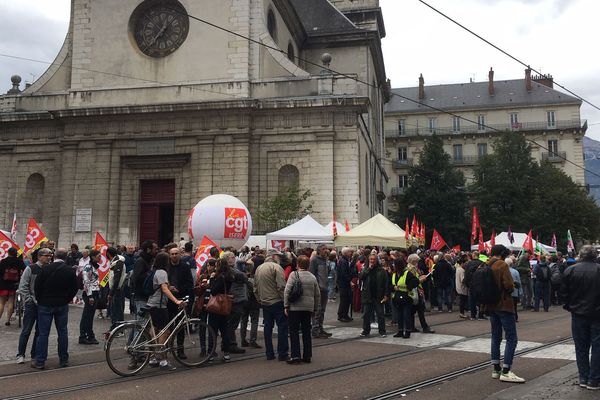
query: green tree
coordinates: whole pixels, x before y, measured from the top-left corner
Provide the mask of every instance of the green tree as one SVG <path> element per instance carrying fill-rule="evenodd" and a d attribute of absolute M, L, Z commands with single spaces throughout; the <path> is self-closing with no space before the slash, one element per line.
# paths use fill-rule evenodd
<path fill-rule="evenodd" d="M 531 155 L 531 147 L 525 140 L 522 134 L 511 132 L 505 132 L 493 145 L 494 152 L 484 157 L 475 169 L 475 180 L 471 188 L 474 202 L 477 206 L 481 224 L 484 229 L 489 231 L 493 228 L 499 231 L 506 230 L 510 224 L 514 231 L 526 232 L 530 229 L 532 206 L 536 191 L 538 172 L 538 168 Z"/>
<path fill-rule="evenodd" d="M 458 244 L 467 245 L 468 235 L 465 220 L 465 214 L 467 203 L 464 174 L 451 165 L 449 155 L 443 150 L 443 141 L 438 135 L 433 135 L 426 140 L 421 154 L 419 163 L 409 169 L 408 180 L 409 186 L 399 200 L 399 211 L 391 216 L 400 227 L 404 228 L 406 218 L 412 221 L 413 213 L 422 222 L 426 223 L 428 244 L 433 230 L 437 229 L 449 245 Z"/>
<path fill-rule="evenodd" d="M 600 209 L 588 193 L 561 170 L 544 161 L 539 168 L 539 182 L 533 204 L 531 217 L 534 222 L 533 226 L 539 233 L 540 240 L 544 243 L 550 243 L 552 234 L 556 232 L 558 248 L 566 252 L 566 233 L 570 228 L 576 242 L 587 240 L 594 240 L 600 236 Z"/>
<path fill-rule="evenodd" d="M 281 229 L 295 221 L 311 213 L 313 208 L 313 203 L 310 199 L 314 194 L 309 190 L 303 191 L 297 186 L 289 186 L 275 197 L 264 202 L 257 213 L 258 218 L 261 229 L 268 232 Z"/>

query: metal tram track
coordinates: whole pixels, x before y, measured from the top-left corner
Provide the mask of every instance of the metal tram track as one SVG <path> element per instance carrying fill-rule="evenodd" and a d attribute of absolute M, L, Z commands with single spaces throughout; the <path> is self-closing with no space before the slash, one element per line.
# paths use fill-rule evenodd
<path fill-rule="evenodd" d="M 383 356 L 379 356 L 360 361 L 285 378 L 232 391 L 197 398 L 196 400 L 216 400 L 229 398 L 245 394 L 258 392 L 270 388 L 303 381 L 367 366 L 424 352 L 454 345 L 464 341 L 487 336 L 488 332 L 482 334 L 470 336 L 451 342 L 444 343 L 439 345 L 401 351 Z M 215 365 L 223 365 L 220 363 L 209 363 L 200 367 L 192 368 L 179 368 L 174 371 L 154 371 L 130 377 L 116 377 L 94 382 L 85 383 L 43 391 L 19 395 L 4 397 L 0 400 L 25 400 L 42 398 L 118 384 L 131 382 L 153 377 L 192 372 L 200 368 L 205 368 Z M 69 368 L 86 367 L 90 365 L 101 364 L 107 362 L 103 361 L 82 364 L 64 369 L 58 369 L 18 374 L 1 377 L 3 379 L 47 372 L 68 370 Z M 335 339 L 313 346 L 318 348 L 360 340 L 365 338 L 357 337 L 355 338 Z M 264 357 L 263 353 L 239 357 L 229 363 L 245 361 Z M 532 321 L 518 326 L 526 326 L 549 322 L 566 317 L 564 315 L 540 321 Z M 431 326 L 437 326 L 455 323 L 457 321 L 450 321 Z M 571 340 L 570 339 L 560 339 L 560 341 Z"/>

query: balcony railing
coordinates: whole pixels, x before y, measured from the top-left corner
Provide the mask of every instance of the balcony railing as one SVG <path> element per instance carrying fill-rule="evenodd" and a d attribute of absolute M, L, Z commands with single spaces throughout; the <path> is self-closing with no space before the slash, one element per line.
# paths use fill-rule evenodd
<path fill-rule="evenodd" d="M 438 135 L 468 134 L 477 133 L 501 131 L 517 131 L 521 132 L 534 131 L 543 131 L 573 129 L 587 129 L 587 120 L 562 120 L 555 122 L 554 126 L 549 126 L 547 122 L 528 122 L 509 124 L 488 124 L 481 130 L 477 123 L 471 124 L 464 123 L 467 126 L 461 127 L 458 132 L 452 127 L 436 127 L 434 130 L 428 127 L 410 128 L 404 129 L 401 135 L 398 129 L 385 131 L 386 137 L 391 138 L 419 136 L 430 136 L 434 132 Z"/>
<path fill-rule="evenodd" d="M 559 151 L 555 152 L 543 152 L 542 155 L 542 159 L 543 161 L 556 162 L 564 162 L 566 158 L 566 152 L 564 151 Z"/>
<path fill-rule="evenodd" d="M 392 197 L 395 197 L 400 196 L 404 194 L 406 189 L 405 187 L 394 187 L 391 189 L 391 193 Z"/>
<path fill-rule="evenodd" d="M 392 166 L 394 170 L 400 169 L 407 168 L 413 165 L 413 160 L 414 159 L 410 158 L 409 159 L 405 159 L 401 160 L 400 159 L 396 159 L 392 161 Z"/>
<path fill-rule="evenodd" d="M 451 158 L 450 162 L 454 165 L 458 166 L 462 166 L 475 165 L 480 161 L 481 157 L 479 156 L 463 156 L 459 158 Z"/>

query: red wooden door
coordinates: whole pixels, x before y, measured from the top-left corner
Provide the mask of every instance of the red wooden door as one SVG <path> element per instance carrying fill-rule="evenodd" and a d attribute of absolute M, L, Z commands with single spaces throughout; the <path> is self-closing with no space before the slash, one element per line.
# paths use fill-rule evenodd
<path fill-rule="evenodd" d="M 140 243 L 146 240 L 152 240 L 157 242 L 161 246 L 173 240 L 174 224 L 175 180 L 142 180 L 140 183 L 140 205 L 139 203 L 140 214 L 139 235 Z"/>

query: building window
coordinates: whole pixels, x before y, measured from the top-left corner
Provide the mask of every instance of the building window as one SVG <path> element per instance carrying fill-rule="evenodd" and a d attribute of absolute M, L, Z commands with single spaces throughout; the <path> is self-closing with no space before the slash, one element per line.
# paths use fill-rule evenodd
<path fill-rule="evenodd" d="M 558 140 L 548 140 L 548 149 L 550 157 L 554 157 L 557 155 L 558 151 Z"/>
<path fill-rule="evenodd" d="M 404 188 L 408 187 L 408 175 L 399 175 L 399 186 L 400 188 Z"/>
<path fill-rule="evenodd" d="M 518 127 L 516 126 L 519 122 L 518 121 L 518 114 L 516 113 L 511 113 L 510 116 L 510 121 L 512 129 Z"/>
<path fill-rule="evenodd" d="M 477 118 L 477 122 L 478 128 L 477 126 L 478 131 L 485 131 L 485 116 L 483 115 L 478 115 Z"/>
<path fill-rule="evenodd" d="M 457 145 L 453 145 L 453 159 L 456 160 L 462 160 L 463 156 L 463 148 L 461 144 L 455 144 Z"/>
<path fill-rule="evenodd" d="M 431 134 L 435 134 L 436 132 L 436 122 L 437 124 L 436 118 L 429 118 L 429 131 Z"/>
<path fill-rule="evenodd" d="M 398 150 L 398 159 L 402 161 L 408 160 L 407 159 L 407 147 L 399 147 Z"/>
<path fill-rule="evenodd" d="M 478 157 L 481 158 L 487 155 L 487 143 L 480 143 L 476 146 L 478 147 Z"/>
<path fill-rule="evenodd" d="M 288 189 L 293 188 L 299 188 L 299 182 L 300 184 L 299 175 L 299 171 L 297 167 L 288 164 L 283 166 L 279 169 L 278 176 L 278 190 L 279 194 L 285 193 Z"/>
<path fill-rule="evenodd" d="M 288 44 L 287 55 L 288 59 L 293 62 L 295 62 L 295 52 L 293 44 L 291 42 Z"/>
<path fill-rule="evenodd" d="M 405 134 L 405 119 L 400 119 L 398 122 L 398 130 L 399 136 L 404 136 Z"/>
<path fill-rule="evenodd" d="M 30 175 L 26 183 L 25 192 L 25 197 L 26 201 L 23 203 L 24 207 L 23 211 L 24 215 L 34 218 L 39 223 L 44 223 L 44 209 L 43 204 L 45 185 L 45 178 L 40 174 L 36 173 L 31 175 Z"/>
<path fill-rule="evenodd" d="M 556 122 L 555 115 L 555 111 L 548 111 L 547 114 L 547 124 L 548 128 L 556 128 Z"/>
<path fill-rule="evenodd" d="M 456 116 L 454 117 L 453 118 L 453 132 L 455 133 L 459 133 L 460 131 L 460 124 L 461 118 L 457 116 Z"/>
<path fill-rule="evenodd" d="M 267 22 L 267 28 L 270 35 L 274 41 L 277 41 L 277 31 L 276 20 L 275 15 L 272 9 L 268 9 Z"/>

